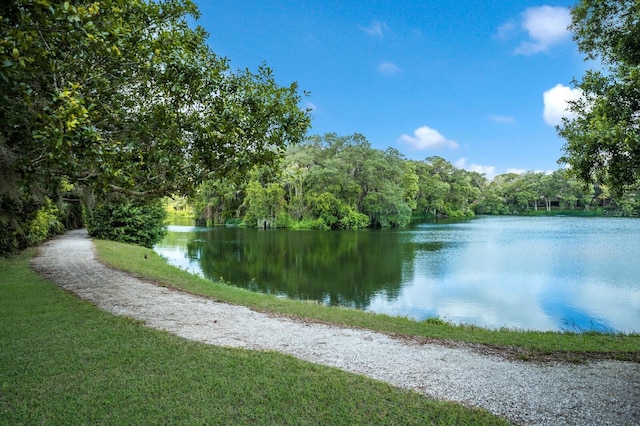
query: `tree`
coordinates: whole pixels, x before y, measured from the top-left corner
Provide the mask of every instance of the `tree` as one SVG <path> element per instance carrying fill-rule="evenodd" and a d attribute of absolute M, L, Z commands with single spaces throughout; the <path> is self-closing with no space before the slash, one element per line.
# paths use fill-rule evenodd
<path fill-rule="evenodd" d="M 197 7 L 189 0 L 107 0 L 103 1 L 13 0 L 0 5 L 0 123 L 0 202 L 5 217 L 15 216 L 28 200 L 59 199 L 61 182 L 66 181 L 78 190 L 88 191 L 102 199 L 117 193 L 129 198 L 150 199 L 172 194 L 190 194 L 198 183 L 213 176 L 241 176 L 257 164 L 271 164 L 283 153 L 286 146 L 301 140 L 309 125 L 308 112 L 300 109 L 296 83 L 283 87 L 278 86 L 270 69 L 263 65 L 256 71 L 231 72 L 227 59 L 216 56 L 206 44 L 207 34 L 202 28 L 190 26 L 189 19 L 199 17 Z"/>
<path fill-rule="evenodd" d="M 285 191 L 278 181 L 270 183 L 264 186 L 253 178 L 248 184 L 246 190 L 245 204 L 247 209 L 247 212 L 244 218 L 244 222 L 248 225 L 262 227 L 275 227 L 280 225 L 276 221 L 282 214 L 286 214 L 285 209 Z"/>
<path fill-rule="evenodd" d="M 436 167 L 436 164 L 450 164 L 440 157 L 431 157 L 424 161 L 415 163 L 419 189 L 417 195 L 417 202 L 416 209 L 421 214 L 431 214 L 433 218 L 437 218 L 439 213 L 443 211 L 445 207 L 445 200 L 450 188 L 449 185 L 441 175 L 447 169 L 442 167 Z"/>
<path fill-rule="evenodd" d="M 478 212 L 486 214 L 507 214 L 518 213 L 528 208 L 529 200 L 536 197 L 531 196 L 527 190 L 523 176 L 513 173 L 507 173 L 495 177 L 490 183 L 483 187 L 481 199 L 478 208 Z"/>
<path fill-rule="evenodd" d="M 305 166 L 295 161 L 289 161 L 282 173 L 282 178 L 283 185 L 287 192 L 287 198 L 289 209 L 288 215 L 295 220 L 299 220 L 303 217 L 305 212 L 304 197 L 304 183 L 308 170 Z"/>
<path fill-rule="evenodd" d="M 195 220 L 196 224 L 203 226 L 211 226 L 215 224 L 223 224 L 228 220 L 232 220 L 239 221 L 242 213 L 242 206 L 244 202 L 244 190 L 246 183 L 239 183 L 235 180 L 224 178 L 219 179 L 210 179 L 199 185 L 194 194 L 189 199 L 189 203 L 194 207 Z"/>
<path fill-rule="evenodd" d="M 528 173 L 524 175 L 519 175 L 510 173 L 505 175 L 505 197 L 506 197 L 510 212 L 520 212 L 527 211 L 531 200 L 534 202 L 534 210 L 537 210 L 537 202 L 540 197 L 534 190 L 540 184 L 534 184 L 529 177 L 537 178 L 538 182 L 542 174 L 536 174 Z"/>
<path fill-rule="evenodd" d="M 626 216 L 633 216 L 637 217 L 640 213 L 640 185 L 636 185 L 636 186 L 629 189 L 621 198 L 615 202 L 617 206 L 621 215 Z"/>
<path fill-rule="evenodd" d="M 470 217 L 474 215 L 473 209 L 480 199 L 481 190 L 485 182 L 483 176 L 477 173 L 458 169 L 441 157 L 434 156 L 416 164 L 416 172 L 418 176 L 418 189 L 416 204 L 417 210 L 423 214 L 427 213 L 436 218 L 440 216 L 453 217 Z"/>
<path fill-rule="evenodd" d="M 558 127 L 559 134 L 566 139 L 563 156 L 559 161 L 571 165 L 571 172 L 587 183 L 598 181 L 607 185 L 617 194 L 621 194 L 627 186 L 632 185 L 640 179 L 640 5 L 637 0 L 581 0 L 572 9 L 572 23 L 570 27 L 580 50 L 590 59 L 599 60 L 603 67 L 603 71 L 589 70 L 576 85 L 583 93 L 582 99 L 572 102 L 570 109 L 575 115 L 574 119 L 564 119 L 562 125 Z"/>

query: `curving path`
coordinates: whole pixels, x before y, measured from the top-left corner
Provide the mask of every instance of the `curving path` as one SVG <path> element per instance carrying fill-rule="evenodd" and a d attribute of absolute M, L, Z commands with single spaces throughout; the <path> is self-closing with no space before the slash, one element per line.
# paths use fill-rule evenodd
<path fill-rule="evenodd" d="M 601 361 L 578 365 L 555 363 L 538 364 L 506 360 L 500 357 L 479 354 L 464 348 L 450 348 L 434 344 L 420 344 L 373 332 L 294 320 L 256 312 L 244 307 L 231 305 L 161 287 L 109 268 L 96 260 L 92 243 L 85 230 L 76 230 L 43 244 L 32 261 L 32 268 L 59 286 L 109 312 L 143 321 L 147 326 L 168 331 L 179 336 L 208 344 L 258 350 L 272 350 L 292 355 L 301 359 L 372 377 L 400 387 L 413 389 L 430 397 L 458 402 L 468 406 L 482 407 L 515 423 L 536 425 L 585 424 L 640 425 L 640 363 Z"/>

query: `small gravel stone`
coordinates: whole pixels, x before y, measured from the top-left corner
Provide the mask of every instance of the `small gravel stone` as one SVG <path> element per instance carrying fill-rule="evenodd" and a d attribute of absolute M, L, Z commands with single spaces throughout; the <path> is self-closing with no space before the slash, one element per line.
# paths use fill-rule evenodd
<path fill-rule="evenodd" d="M 472 407 L 480 407 L 521 425 L 572 425 L 583 424 L 640 425 L 640 364 L 630 362 L 600 361 L 576 365 L 556 362 L 540 364 L 509 360 L 495 355 L 482 354 L 463 347 L 451 347 L 396 338 L 380 333 L 292 319 L 253 311 L 245 307 L 222 303 L 152 284 L 107 267 L 96 260 L 92 243 L 85 230 L 76 230 L 43 244 L 32 261 L 32 267 L 52 282 L 107 311 L 143 321 L 147 326 L 167 331 L 182 337 L 214 345 L 257 350 L 279 351 L 312 362 L 338 368 L 384 381 L 396 386 L 415 390 L 429 397 L 457 402 Z"/>

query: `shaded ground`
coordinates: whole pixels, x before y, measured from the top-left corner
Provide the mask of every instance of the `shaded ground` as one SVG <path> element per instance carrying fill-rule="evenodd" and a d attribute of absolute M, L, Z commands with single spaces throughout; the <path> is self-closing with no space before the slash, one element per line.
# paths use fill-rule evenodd
<path fill-rule="evenodd" d="M 77 230 L 45 243 L 32 261 L 32 267 L 52 282 L 107 311 L 142 321 L 148 326 L 208 344 L 256 350 L 274 350 L 316 363 L 331 366 L 384 381 L 400 387 L 413 389 L 430 397 L 460 402 L 465 405 L 484 408 L 519 424 L 640 424 L 640 364 L 620 361 L 591 361 L 580 364 L 570 364 L 552 361 L 543 363 L 523 362 L 499 355 L 487 348 L 472 348 L 465 345 L 448 346 L 422 340 L 394 338 L 384 334 L 305 321 L 262 313 L 155 285 L 107 267 L 96 260 L 92 243 L 84 230 Z"/>

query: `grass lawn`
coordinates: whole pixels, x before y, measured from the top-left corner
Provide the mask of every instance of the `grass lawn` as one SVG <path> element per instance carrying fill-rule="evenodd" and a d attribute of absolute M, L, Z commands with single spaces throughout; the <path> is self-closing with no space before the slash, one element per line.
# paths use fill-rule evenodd
<path fill-rule="evenodd" d="M 58 288 L 29 269 L 30 250 L 17 257 L 0 261 L 0 425 L 37 424 L 297 424 L 507 424 L 500 419 L 480 410 L 471 410 L 452 403 L 433 401 L 413 392 L 401 390 L 374 380 L 301 361 L 289 356 L 273 353 L 220 348 L 193 342 L 145 327 L 135 321 L 106 313 Z M 214 285 L 167 266 L 161 259 L 153 255 L 145 262 L 142 248 L 99 241 L 101 255 L 113 262 L 129 262 L 128 268 L 158 280 L 205 292 L 211 287 L 218 297 L 233 299 L 251 294 L 220 285 Z M 273 298 L 251 296 L 252 304 L 268 309 Z M 292 303 L 300 309 L 312 305 Z"/>
<path fill-rule="evenodd" d="M 640 334 L 565 333 L 506 330 L 488 330 L 480 327 L 467 325 L 460 326 L 448 324 L 437 320 L 416 321 L 405 318 L 365 312 L 353 309 L 328 307 L 309 302 L 289 300 L 252 292 L 201 278 L 169 265 L 161 257 L 151 250 L 136 246 L 107 241 L 97 240 L 96 245 L 99 257 L 104 262 L 112 266 L 164 285 L 178 288 L 227 302 L 247 306 L 257 310 L 274 312 L 316 320 L 365 328 L 392 334 L 406 335 L 429 339 L 443 339 L 485 345 L 485 349 L 494 350 L 509 354 L 518 359 L 581 361 L 585 359 L 616 359 L 640 362 Z"/>

